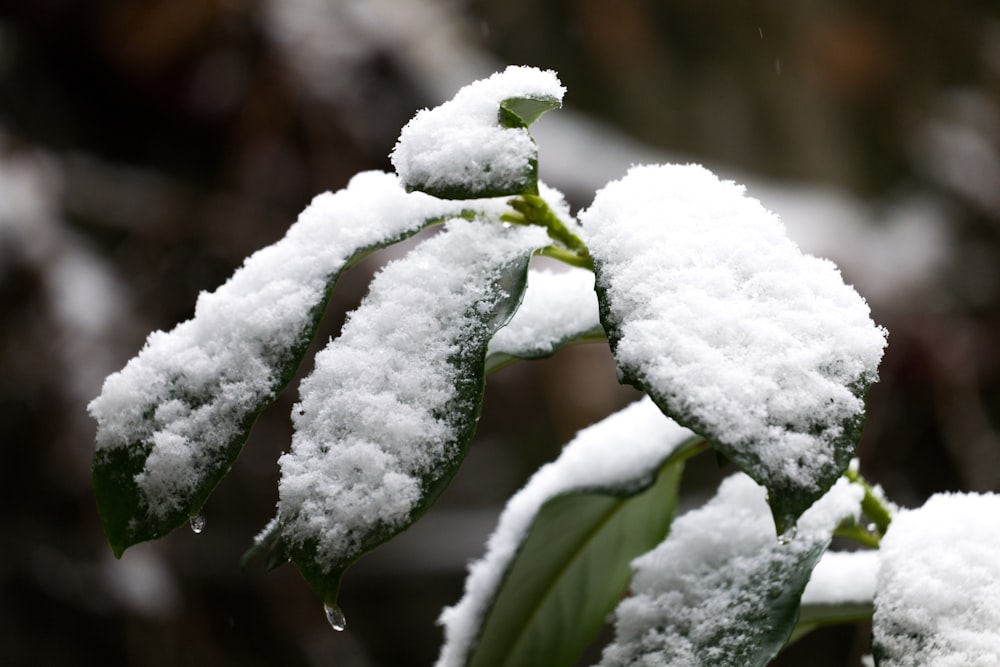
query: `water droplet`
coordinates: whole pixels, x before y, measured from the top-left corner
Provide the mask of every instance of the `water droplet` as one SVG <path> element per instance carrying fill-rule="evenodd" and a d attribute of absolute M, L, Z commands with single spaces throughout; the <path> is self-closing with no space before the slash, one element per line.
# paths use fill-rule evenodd
<path fill-rule="evenodd" d="M 788 545 L 795 539 L 797 532 L 796 526 L 793 526 L 787 530 L 779 535 L 778 538 L 779 543 L 783 545 Z"/>
<path fill-rule="evenodd" d="M 874 523 L 870 523 L 866 525 L 866 530 L 871 533 L 874 533 L 878 531 L 878 526 Z"/>
<path fill-rule="evenodd" d="M 200 512 L 190 517 L 190 526 L 192 530 L 195 534 L 200 534 L 204 530 L 206 521 L 204 515 Z"/>
<path fill-rule="evenodd" d="M 334 604 L 325 604 L 324 609 L 326 617 L 331 627 L 336 631 L 340 632 L 345 630 L 347 625 L 346 617 L 343 612 L 337 604 L 333 603 Z"/>
<path fill-rule="evenodd" d="M 503 223 L 502 221 L 502 228 L 505 229 L 510 229 L 512 226 L 513 225 L 509 222 L 504 221 Z"/>

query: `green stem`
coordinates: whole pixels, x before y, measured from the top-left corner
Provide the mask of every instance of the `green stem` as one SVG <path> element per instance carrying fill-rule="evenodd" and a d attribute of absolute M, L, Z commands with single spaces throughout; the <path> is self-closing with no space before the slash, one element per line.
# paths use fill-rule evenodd
<path fill-rule="evenodd" d="M 562 247 L 554 245 L 550 245 L 536 251 L 535 255 L 549 257 L 561 261 L 569 265 L 590 270 L 593 270 L 593 260 L 588 256 L 584 257 L 577 253 Z"/>
<path fill-rule="evenodd" d="M 593 262 L 586 244 L 567 227 L 551 209 L 541 196 L 529 194 L 523 194 L 507 202 L 517 213 L 501 215 L 501 220 L 513 224 L 528 224 L 544 227 L 549 235 L 559 245 L 549 246 L 538 254 L 558 259 L 574 266 L 593 269 Z"/>
<path fill-rule="evenodd" d="M 864 490 L 865 494 L 862 501 L 862 510 L 875 526 L 880 536 L 885 534 L 892 520 L 892 510 L 885 504 L 880 496 L 866 480 L 860 475 L 856 469 L 849 467 L 844 476 L 850 481 L 861 486 Z"/>
<path fill-rule="evenodd" d="M 852 540 L 866 547 L 877 549 L 880 544 L 881 534 L 874 534 L 855 524 L 851 523 L 838 526 L 834 533 L 835 536 L 847 538 Z"/>

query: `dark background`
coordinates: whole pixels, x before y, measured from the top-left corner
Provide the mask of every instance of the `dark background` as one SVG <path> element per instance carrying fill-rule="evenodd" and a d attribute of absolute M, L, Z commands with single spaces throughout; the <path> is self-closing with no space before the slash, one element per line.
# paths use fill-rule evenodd
<path fill-rule="evenodd" d="M 516 365 L 490 377 L 485 411 L 471 456 L 441 503 L 413 530 L 367 557 L 348 575 L 342 598 L 350 629 L 338 635 L 327 627 L 320 605 L 290 566 L 266 575 L 259 564 L 241 572 L 238 558 L 274 511 L 278 455 L 287 447 L 294 388 L 262 417 L 242 457 L 206 506 L 207 529 L 199 536 L 185 529 L 114 559 L 101 534 L 88 479 L 94 428 L 84 409 L 107 375 L 136 353 L 148 332 L 189 318 L 198 292 L 216 288 L 253 249 L 278 239 L 316 192 L 339 188 L 359 169 L 387 168 L 399 127 L 419 108 L 446 100 L 461 86 L 513 62 L 556 69 L 567 88 L 566 107 L 537 124 L 543 178 L 566 192 L 575 210 L 589 203 L 597 186 L 622 174 L 631 160 L 695 160 L 745 181 L 766 206 L 780 213 L 805 250 L 834 257 L 891 333 L 880 382 L 869 394 L 869 420 L 861 447 L 862 471 L 901 505 L 917 506 L 933 491 L 1000 488 L 1000 10 L 994 2 L 717 0 L 705 2 L 613 0 L 471 2 L 369 0 L 40 0 L 0 3 L 0 515 L 5 535 L 0 555 L 0 662 L 6 665 L 428 665 L 442 639 L 434 621 L 441 607 L 459 599 L 466 560 L 479 555 L 504 499 L 581 428 L 635 398 L 616 384 L 613 365 L 603 346 L 570 348 L 543 362 Z M 857 665 L 869 630 L 849 627 L 819 631 L 789 652 L 780 664 Z M 364 291 L 378 257 L 341 281 L 319 340 L 327 340 Z M 718 475 L 711 460 L 694 463 L 687 495 L 696 499 Z"/>

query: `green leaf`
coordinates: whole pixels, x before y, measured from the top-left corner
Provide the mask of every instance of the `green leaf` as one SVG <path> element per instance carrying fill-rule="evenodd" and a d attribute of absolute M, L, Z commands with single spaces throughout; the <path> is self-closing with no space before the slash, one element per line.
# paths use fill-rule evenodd
<path fill-rule="evenodd" d="M 886 332 L 872 322 L 867 304 L 843 279 L 832 263 L 805 255 L 788 239 L 779 220 L 735 184 L 718 180 L 710 171 L 695 165 L 657 165 L 636 168 L 598 193 L 591 207 L 580 214 L 594 261 L 601 317 L 623 381 L 647 392 L 668 415 L 712 441 L 719 452 L 767 489 L 777 533 L 782 533 L 841 476 L 853 456 L 864 418 L 864 392 L 876 380 Z"/>
<path fill-rule="evenodd" d="M 629 564 L 634 557 L 651 549 L 663 539 L 673 518 L 683 463 L 666 464 L 651 487 L 628 497 L 602 493 L 574 493 L 554 497 L 543 505 L 509 570 L 485 620 L 476 647 L 469 660 L 470 667 L 540 665 L 554 667 L 573 664 L 603 626 L 607 616 L 626 591 L 630 575 Z"/>
<path fill-rule="evenodd" d="M 240 560 L 240 566 L 245 569 L 249 566 L 250 562 L 260 556 L 265 556 L 265 570 L 270 571 L 288 563 L 291 558 L 281 536 L 279 522 L 275 516 L 255 538 L 253 544 L 242 556 Z"/>
<path fill-rule="evenodd" d="M 466 453 L 479 416 L 485 380 L 484 361 L 487 342 L 518 308 L 525 287 L 528 263 L 534 250 L 546 242 L 544 230 L 522 227 L 504 228 L 497 222 L 450 220 L 444 232 L 427 239 L 404 257 L 388 265 L 373 282 L 364 303 L 351 314 L 339 337 L 317 355 L 314 372 L 302 382 L 301 400 L 293 412 L 296 428 L 290 452 L 280 458 L 279 509 L 280 541 L 305 578 L 326 603 L 335 603 L 344 571 L 363 554 L 405 529 L 429 507 L 449 482 Z"/>
<path fill-rule="evenodd" d="M 871 619 L 874 605 L 870 602 L 842 602 L 834 604 L 807 604 L 803 603 L 800 607 L 797 623 L 794 630 L 786 644 L 791 645 L 809 633 L 821 627 L 840 624 L 860 623 Z"/>
<path fill-rule="evenodd" d="M 925 665 L 959 665 L 973 667 L 991 667 L 1000 663 L 1000 558 L 1000 495 L 993 493 L 940 493 L 932 496 L 919 508 L 899 511 L 894 516 L 880 544 L 874 601 L 872 649 L 876 664 L 882 667 L 911 667 Z"/>
<path fill-rule="evenodd" d="M 522 304 L 510 322 L 493 337 L 487 350 L 486 369 L 487 375 L 518 360 L 539 359 L 550 356 L 566 345 L 589 342 L 607 341 L 598 317 L 598 307 L 593 288 L 593 273 L 576 267 L 561 271 L 533 270 L 529 272 L 528 285 Z"/>
<path fill-rule="evenodd" d="M 441 614 L 447 638 L 438 664 L 565 664 L 572 661 L 593 637 L 627 586 L 629 560 L 660 540 L 671 523 L 681 462 L 708 447 L 705 442 L 663 415 L 650 400 L 643 399 L 579 432 L 556 460 L 542 467 L 507 504 L 482 559 L 471 565 L 463 600 Z"/>
<path fill-rule="evenodd" d="M 561 101 L 554 97 L 516 97 L 502 100 L 499 105 L 498 120 L 504 127 L 511 128 L 528 127 L 546 112 L 561 107 Z"/>
<path fill-rule="evenodd" d="M 194 318 L 182 323 L 169 333 L 154 332 L 140 353 L 106 381 L 101 395 L 88 406 L 99 425 L 92 474 L 98 508 L 110 546 L 118 557 L 132 544 L 163 536 L 196 514 L 237 458 L 257 417 L 288 384 L 314 335 L 335 284 L 345 270 L 375 250 L 393 244 L 446 217 L 463 213 L 460 205 L 405 192 L 392 175 L 372 172 L 357 175 L 346 189 L 318 196 L 282 240 L 252 255 L 224 286 L 199 298 Z"/>
<path fill-rule="evenodd" d="M 526 128 L 545 111 L 559 107 L 563 89 L 554 73 L 533 68 L 512 66 L 501 72 L 463 87 L 452 99 L 432 109 L 421 111 L 404 126 L 391 156 L 392 164 L 407 189 L 424 192 L 443 199 L 462 199 L 532 194 L 538 194 L 538 149 Z"/>
<path fill-rule="evenodd" d="M 605 650 L 602 665 L 662 664 L 667 665 L 712 665 L 716 667 L 763 667 L 782 649 L 796 626 L 801 596 L 816 564 L 829 545 L 834 529 L 844 515 L 856 512 L 863 492 L 843 480 L 801 517 L 796 537 L 779 541 L 771 531 L 769 511 L 762 489 L 746 476 L 739 473 L 724 480 L 716 496 L 706 505 L 676 520 L 667 539 L 653 551 L 634 561 L 633 596 L 623 601 L 616 611 L 616 638 Z"/>
<path fill-rule="evenodd" d="M 599 325 L 586 330 L 578 332 L 555 341 L 550 348 L 526 348 L 514 353 L 499 351 L 491 351 L 486 360 L 486 374 L 488 375 L 521 360 L 536 360 L 549 357 L 560 349 L 572 345 L 587 343 L 606 342 L 607 338 L 603 328 Z"/>

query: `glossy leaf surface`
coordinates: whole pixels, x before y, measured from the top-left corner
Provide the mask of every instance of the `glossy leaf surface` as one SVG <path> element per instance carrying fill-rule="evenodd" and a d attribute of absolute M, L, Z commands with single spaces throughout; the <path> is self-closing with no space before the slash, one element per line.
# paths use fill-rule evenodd
<path fill-rule="evenodd" d="M 477 644 L 468 664 L 476 667 L 542 664 L 554 667 L 573 664 L 603 626 L 609 613 L 628 588 L 630 560 L 657 545 L 667 532 L 674 513 L 682 463 L 666 466 L 652 486 L 630 497 L 595 493 L 566 494 L 549 500 L 539 512 L 490 609 Z"/>

